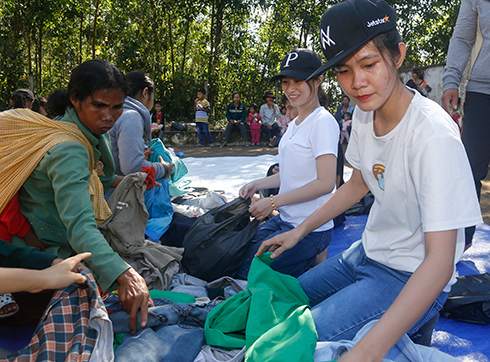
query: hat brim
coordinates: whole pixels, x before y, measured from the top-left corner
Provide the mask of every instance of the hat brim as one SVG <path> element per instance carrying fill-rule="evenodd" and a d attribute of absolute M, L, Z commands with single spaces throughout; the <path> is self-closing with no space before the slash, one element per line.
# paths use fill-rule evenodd
<path fill-rule="evenodd" d="M 344 51 L 337 55 L 333 58 L 328 61 L 320 67 L 305 80 L 308 81 L 319 76 L 327 70 L 333 67 L 359 49 L 371 40 L 378 34 L 374 34 L 346 51 Z"/>
<path fill-rule="evenodd" d="M 303 71 L 298 70 L 286 69 L 271 78 L 271 82 L 273 82 L 278 79 L 286 77 L 290 77 L 296 79 L 303 80 L 307 79 L 310 75 L 311 73 Z"/>

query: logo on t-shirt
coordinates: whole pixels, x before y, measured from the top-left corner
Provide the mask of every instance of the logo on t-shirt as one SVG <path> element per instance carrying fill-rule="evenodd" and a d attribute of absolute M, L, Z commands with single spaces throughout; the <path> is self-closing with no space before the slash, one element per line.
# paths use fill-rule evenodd
<path fill-rule="evenodd" d="M 384 180 L 385 166 L 384 166 L 380 164 L 374 164 L 372 170 L 373 174 L 376 179 L 381 190 L 384 190 Z"/>

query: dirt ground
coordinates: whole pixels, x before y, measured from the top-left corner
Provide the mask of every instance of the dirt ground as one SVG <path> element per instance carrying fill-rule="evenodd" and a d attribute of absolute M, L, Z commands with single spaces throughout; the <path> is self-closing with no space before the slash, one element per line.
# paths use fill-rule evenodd
<path fill-rule="evenodd" d="M 240 146 L 229 146 L 221 149 L 217 146 L 213 148 L 207 147 L 202 147 L 187 146 L 183 147 L 175 148 L 175 152 L 182 151 L 186 157 L 197 157 L 195 158 L 204 157 L 245 156 L 257 156 L 266 154 L 277 155 L 277 148 L 271 148 L 263 146 L 252 146 L 248 147 Z M 480 204 L 484 221 L 485 223 L 490 225 L 490 171 L 486 178 L 482 183 L 481 200 Z"/>

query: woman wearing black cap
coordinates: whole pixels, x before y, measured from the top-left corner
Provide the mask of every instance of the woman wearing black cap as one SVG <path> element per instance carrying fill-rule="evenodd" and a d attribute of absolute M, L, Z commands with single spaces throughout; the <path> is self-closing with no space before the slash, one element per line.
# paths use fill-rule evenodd
<path fill-rule="evenodd" d="M 439 105 L 403 85 L 396 72 L 402 65 L 407 50 L 396 29 L 396 12 L 382 0 L 347 0 L 333 6 L 326 11 L 322 18 L 320 42 L 328 62 L 316 71 L 312 77 L 333 66 L 342 89 L 357 104 L 351 137 L 346 157 L 354 169 L 351 178 L 311 216 L 295 229 L 263 243 L 257 254 L 270 248 L 275 249 L 272 257 L 279 257 L 310 232 L 352 206 L 370 190 L 375 197 L 362 238 L 344 252 L 329 259 L 302 275 L 299 280 L 310 301 L 319 339 L 323 341 L 351 340 L 362 327 L 371 321 L 380 320 L 351 350 L 341 357 L 338 361 L 380 361 L 405 333 L 414 338 L 422 328 L 435 320 L 455 279 L 455 265 L 464 251 L 464 227 L 481 223 L 481 216 L 468 162 L 457 127 Z M 429 345 L 431 331 L 427 335 Z"/>
<path fill-rule="evenodd" d="M 289 125 L 279 144 L 279 172 L 271 176 L 249 182 L 240 189 L 239 195 L 244 198 L 251 197 L 259 190 L 279 188 L 279 193 L 253 203 L 250 208 L 251 214 L 260 220 L 266 218 L 274 209 L 281 213 L 261 225 L 253 238 L 245 259 L 237 275 L 238 278 L 246 279 L 252 260 L 262 241 L 292 229 L 301 223 L 332 195 L 335 188 L 339 129 L 334 117 L 319 104 L 319 94 L 323 77 L 319 75 L 307 82 L 305 81 L 321 64 L 319 56 L 308 49 L 295 49 L 286 55 L 281 65 L 281 72 L 271 80 L 281 79 L 282 88 L 293 107 L 297 107 L 299 114 Z M 333 233 L 333 222 L 331 221 L 319 226 L 303 237 L 296 247 L 283 255 L 271 265 L 272 268 L 283 273 L 298 276 L 314 266 L 317 255 L 325 251 L 329 244 Z"/>

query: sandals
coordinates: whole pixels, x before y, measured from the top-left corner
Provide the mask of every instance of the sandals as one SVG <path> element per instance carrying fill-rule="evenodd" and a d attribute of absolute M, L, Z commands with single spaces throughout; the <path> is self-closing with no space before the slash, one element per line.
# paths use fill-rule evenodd
<path fill-rule="evenodd" d="M 19 311 L 19 307 L 17 303 L 15 301 L 10 293 L 5 293 L 7 294 L 0 294 L 0 310 L 10 305 L 15 307 L 14 310 L 8 311 L 10 312 L 0 313 L 0 319 L 9 317 L 15 314 Z"/>

